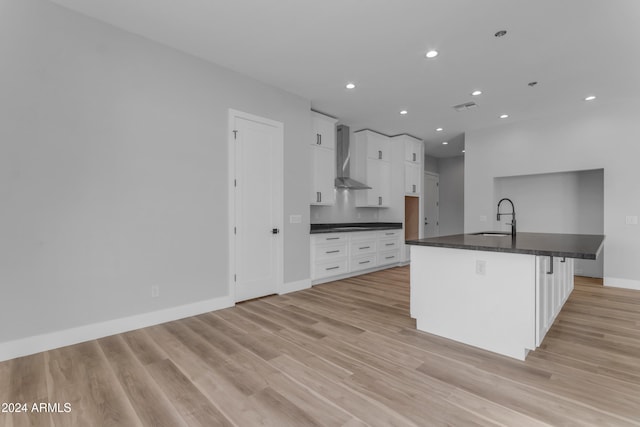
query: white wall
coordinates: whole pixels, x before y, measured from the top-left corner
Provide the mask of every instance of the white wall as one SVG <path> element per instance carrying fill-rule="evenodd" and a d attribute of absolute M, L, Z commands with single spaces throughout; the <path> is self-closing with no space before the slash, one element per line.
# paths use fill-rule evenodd
<path fill-rule="evenodd" d="M 440 235 L 447 235 L 460 234 L 464 233 L 464 156 L 454 156 L 456 157 L 442 158 L 438 159 L 439 181 L 439 225 Z"/>
<path fill-rule="evenodd" d="M 604 179 L 603 169 L 597 170 L 569 172 L 495 178 L 494 205 L 503 197 L 507 197 L 513 201 L 516 210 L 517 230 L 521 232 L 539 232 L 581 234 L 604 234 Z M 593 277 L 602 277 L 604 253 L 596 260 L 575 260 L 575 274 Z M 510 230 L 511 217 L 505 215 L 501 230 Z M 510 212 L 511 207 L 508 203 L 502 206 L 501 211 Z"/>
<path fill-rule="evenodd" d="M 426 172 L 439 173 L 439 159 L 435 157 L 427 155 L 424 156 L 425 159 L 424 164 L 424 169 Z"/>
<path fill-rule="evenodd" d="M 599 169 L 604 169 L 604 226 L 606 257 L 604 264 L 605 284 L 640 288 L 640 265 L 637 261 L 637 255 L 640 251 L 640 225 L 625 225 L 625 216 L 630 215 L 640 215 L 640 200 L 638 196 L 640 177 L 638 162 L 640 155 L 640 145 L 637 140 L 640 133 L 640 107 L 635 102 L 613 103 L 607 104 L 598 100 L 592 103 L 578 103 L 574 112 L 547 116 L 467 133 L 465 145 L 465 232 L 473 232 L 495 227 L 495 199 L 493 177 Z"/>
<path fill-rule="evenodd" d="M 3 62 L 0 83 L 0 289 L 0 343 L 31 336 L 226 296 L 229 278 L 227 247 L 227 168 L 228 108 L 236 109 L 285 123 L 284 217 L 301 213 L 302 224 L 284 224 L 284 282 L 309 279 L 308 142 L 310 130 L 310 102 L 230 71 L 40 0 L 2 0 L 0 18 L 0 56 Z M 150 299 L 151 285 L 160 285 L 160 298 Z"/>

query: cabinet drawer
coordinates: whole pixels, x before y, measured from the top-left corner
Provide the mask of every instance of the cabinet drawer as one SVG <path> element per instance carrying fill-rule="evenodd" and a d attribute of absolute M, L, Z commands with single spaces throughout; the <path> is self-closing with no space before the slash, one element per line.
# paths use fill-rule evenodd
<path fill-rule="evenodd" d="M 321 262 L 315 264 L 315 270 L 314 279 L 324 278 L 345 273 L 347 273 L 347 258 L 343 257 L 343 258 L 337 260 Z"/>
<path fill-rule="evenodd" d="M 341 243 L 322 245 L 317 245 L 315 252 L 315 260 L 318 261 L 327 260 L 335 258 L 346 257 L 347 255 L 347 245 L 346 241 Z"/>
<path fill-rule="evenodd" d="M 400 253 L 399 249 L 395 250 L 381 253 L 378 258 L 378 265 L 383 265 L 388 264 L 395 263 L 400 261 Z"/>
<path fill-rule="evenodd" d="M 377 251 L 377 240 L 364 240 L 362 241 L 351 242 L 350 251 L 350 256 L 357 256 L 362 255 L 369 254 L 373 253 L 374 255 Z"/>
<path fill-rule="evenodd" d="M 371 254 L 365 256 L 355 257 L 351 259 L 350 271 L 357 271 L 366 269 L 371 268 L 377 266 L 377 258 L 375 253 Z"/>
<path fill-rule="evenodd" d="M 317 244 L 330 243 L 346 242 L 348 238 L 347 233 L 328 233 L 324 234 L 318 234 L 312 235 L 312 244 L 317 245 Z"/>
<path fill-rule="evenodd" d="M 392 237 L 396 237 L 396 238 L 402 235 L 404 230 L 400 229 L 394 229 L 392 230 L 384 230 L 377 232 L 380 234 L 378 234 L 381 239 L 391 238 Z"/>
<path fill-rule="evenodd" d="M 393 238 L 389 239 L 381 239 L 380 241 L 380 245 L 379 250 L 382 251 L 387 251 L 399 249 L 399 239 L 397 238 Z"/>

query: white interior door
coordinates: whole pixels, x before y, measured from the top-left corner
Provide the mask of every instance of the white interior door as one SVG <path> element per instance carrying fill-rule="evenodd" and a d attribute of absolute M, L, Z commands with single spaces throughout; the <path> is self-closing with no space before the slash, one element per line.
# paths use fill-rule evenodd
<path fill-rule="evenodd" d="M 233 158 L 233 176 L 231 180 L 233 205 L 233 224 L 231 260 L 232 280 L 235 284 L 235 301 L 241 301 L 276 293 L 282 280 L 282 194 L 283 124 L 270 120 L 235 111 L 230 112 L 231 129 L 230 154 Z"/>
<path fill-rule="evenodd" d="M 427 238 L 439 236 L 439 176 L 435 174 L 425 173 L 424 176 L 424 237 Z"/>

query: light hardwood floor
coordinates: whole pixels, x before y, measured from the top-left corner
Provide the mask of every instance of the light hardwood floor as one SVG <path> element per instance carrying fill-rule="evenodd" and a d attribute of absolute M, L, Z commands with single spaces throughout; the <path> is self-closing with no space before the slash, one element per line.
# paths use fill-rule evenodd
<path fill-rule="evenodd" d="M 408 268 L 402 267 L 321 285 L 305 291 L 247 302 L 224 310 L 0 363 L 0 402 L 71 402 L 71 413 L 43 413 L 0 414 L 0 426 L 208 426 L 223 425 L 248 426 L 371 426 L 486 425 L 523 426 L 548 425 L 611 426 L 640 425 L 640 292 L 602 287 L 591 280 L 577 280 L 576 288 L 540 348 L 521 362 L 417 331 L 408 313 Z"/>

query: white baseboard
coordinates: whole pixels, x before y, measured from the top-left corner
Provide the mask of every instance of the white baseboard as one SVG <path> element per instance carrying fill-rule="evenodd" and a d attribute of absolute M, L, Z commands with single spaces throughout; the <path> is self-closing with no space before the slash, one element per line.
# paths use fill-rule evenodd
<path fill-rule="evenodd" d="M 301 291 L 299 290 L 309 289 L 311 286 L 311 279 L 304 279 L 299 281 L 284 283 L 281 287 L 279 293 L 280 295 L 292 292 Z"/>
<path fill-rule="evenodd" d="M 78 327 L 0 343 L 0 362 L 11 359 L 96 339 L 180 319 L 230 307 L 236 304 L 230 296 L 225 296 L 217 298 L 127 317 Z"/>
<path fill-rule="evenodd" d="M 640 290 L 640 280 L 620 279 L 622 278 L 604 277 L 604 286 L 611 287 L 615 287 L 636 290 Z"/>

